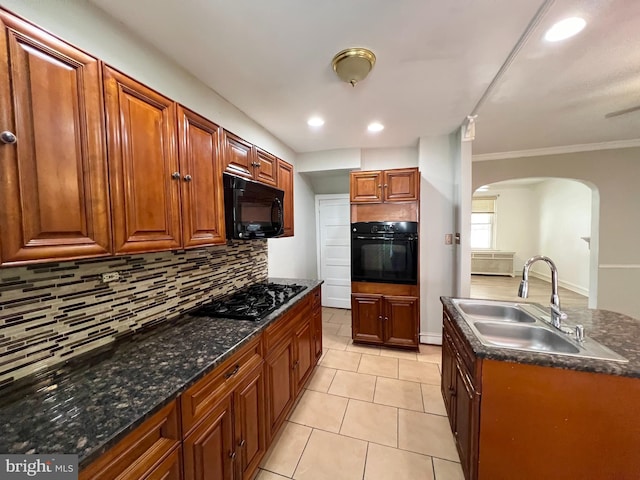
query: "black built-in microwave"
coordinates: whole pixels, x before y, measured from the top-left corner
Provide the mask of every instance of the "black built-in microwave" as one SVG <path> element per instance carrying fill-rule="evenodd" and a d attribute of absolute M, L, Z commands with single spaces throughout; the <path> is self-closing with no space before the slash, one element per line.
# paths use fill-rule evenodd
<path fill-rule="evenodd" d="M 241 239 L 246 240 L 260 238 L 269 238 L 278 236 L 283 233 L 283 211 L 284 191 L 276 188 L 225 173 L 223 175 L 226 235 L 228 239 Z"/>

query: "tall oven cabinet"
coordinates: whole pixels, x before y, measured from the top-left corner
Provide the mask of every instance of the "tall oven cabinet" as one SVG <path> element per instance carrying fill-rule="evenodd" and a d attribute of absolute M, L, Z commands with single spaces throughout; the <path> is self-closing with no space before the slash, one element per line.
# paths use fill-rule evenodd
<path fill-rule="evenodd" d="M 355 343 L 377 345 L 417 350 L 419 343 L 419 228 L 418 220 L 419 202 L 419 173 L 417 168 L 351 172 L 351 276 L 352 338 Z"/>

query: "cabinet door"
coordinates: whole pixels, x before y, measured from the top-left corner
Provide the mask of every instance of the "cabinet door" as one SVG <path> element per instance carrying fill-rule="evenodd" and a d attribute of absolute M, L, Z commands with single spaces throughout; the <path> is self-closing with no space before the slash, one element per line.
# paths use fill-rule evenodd
<path fill-rule="evenodd" d="M 269 441 L 271 440 L 284 420 L 290 408 L 293 404 L 295 396 L 295 381 L 293 373 L 294 357 L 294 353 L 293 338 L 290 336 L 272 350 L 265 360 L 266 366 L 266 385 L 268 409 L 267 414 L 267 430 Z"/>
<path fill-rule="evenodd" d="M 383 180 L 384 202 L 404 201 L 417 201 L 419 189 L 419 177 L 417 169 L 413 168 L 411 169 L 399 169 L 384 171 Z"/>
<path fill-rule="evenodd" d="M 411 347 L 418 347 L 418 342 L 419 321 L 418 300 L 416 297 L 394 296 L 385 296 L 384 316 L 385 334 L 385 343 L 389 345 Z"/>
<path fill-rule="evenodd" d="M 114 234 L 114 245 L 116 253 L 127 253 L 163 250 L 181 247 L 179 198 L 180 178 L 176 148 L 176 115 L 174 103 L 143 85 L 109 67 L 104 67 L 104 80 L 108 138 L 108 146 Z"/>
<path fill-rule="evenodd" d="M 273 186 L 277 186 L 277 158 L 271 154 L 258 148 L 256 151 L 256 158 L 257 156 L 255 171 L 255 179 L 263 183 L 268 184 Z"/>
<path fill-rule="evenodd" d="M 224 131 L 224 148 L 223 150 L 225 170 L 226 172 L 251 179 L 254 179 L 254 171 L 256 162 L 255 157 L 255 151 L 252 144 L 229 132 Z"/>
<path fill-rule="evenodd" d="M 107 255 L 111 248 L 108 190 L 99 66 L 97 60 L 5 12 L 0 10 L 0 130 L 13 132 L 18 140 L 13 144 L 0 143 L 0 259 L 4 265 L 34 261 Z"/>
<path fill-rule="evenodd" d="M 277 175 L 278 183 L 278 187 L 284 191 L 284 232 L 282 236 L 294 236 L 294 177 L 293 166 L 286 162 L 280 159 L 279 158 L 277 163 L 278 171 Z"/>
<path fill-rule="evenodd" d="M 234 476 L 234 468 L 236 453 L 233 439 L 232 408 L 231 404 L 232 398 L 230 394 L 219 402 L 203 422 L 189 435 L 185 439 L 183 443 L 184 455 L 184 474 L 185 480 L 205 480 L 210 479 L 231 480 Z"/>
<path fill-rule="evenodd" d="M 296 329 L 295 334 L 295 353 L 294 374 L 296 386 L 296 394 L 302 389 L 314 366 L 315 352 L 312 327 L 310 319 L 307 311 L 301 322 Z"/>
<path fill-rule="evenodd" d="M 456 363 L 455 350 L 451 338 L 445 329 L 443 332 L 442 357 L 442 367 L 441 390 L 452 431 L 455 432 L 455 409 L 454 405 L 455 399 L 455 393 Z"/>
<path fill-rule="evenodd" d="M 352 172 L 350 175 L 350 201 L 353 203 L 382 203 L 382 171 L 366 171 L 364 172 Z"/>
<path fill-rule="evenodd" d="M 238 479 L 251 480 L 266 450 L 265 392 L 263 364 L 260 364 L 239 384 L 234 393 L 235 437 L 237 456 Z"/>
<path fill-rule="evenodd" d="M 382 309 L 383 298 L 381 295 L 361 294 L 352 294 L 352 337 L 354 341 L 360 341 L 377 344 L 382 344 L 384 340 L 383 329 L 383 307 Z"/>
<path fill-rule="evenodd" d="M 465 368 L 457 362 L 455 374 L 455 428 L 454 433 L 457 442 L 461 465 L 465 473 L 465 478 L 476 478 L 477 456 L 478 424 L 474 420 L 474 408 L 479 408 L 477 395 L 470 377 Z"/>
<path fill-rule="evenodd" d="M 219 157 L 219 126 L 178 105 L 178 116 L 180 136 L 179 151 L 181 180 L 182 236 L 184 247 L 189 247 L 225 243 L 224 201 L 223 194 L 221 161 Z"/>

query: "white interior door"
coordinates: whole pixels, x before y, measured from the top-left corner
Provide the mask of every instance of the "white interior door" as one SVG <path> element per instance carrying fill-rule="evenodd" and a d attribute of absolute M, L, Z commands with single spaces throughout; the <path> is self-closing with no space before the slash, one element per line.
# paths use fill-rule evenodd
<path fill-rule="evenodd" d="M 343 195 L 316 195 L 318 244 L 318 268 L 319 276 L 324 282 L 322 286 L 322 306 L 350 309 L 351 304 L 350 300 L 351 294 L 350 245 L 350 202 L 348 193 Z"/>

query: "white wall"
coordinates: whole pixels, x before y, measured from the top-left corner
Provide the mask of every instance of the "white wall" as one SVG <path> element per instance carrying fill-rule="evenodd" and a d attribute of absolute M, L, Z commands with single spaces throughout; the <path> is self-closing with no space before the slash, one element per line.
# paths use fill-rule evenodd
<path fill-rule="evenodd" d="M 420 291 L 421 343 L 442 343 L 442 306 L 439 296 L 455 296 L 455 245 L 444 245 L 445 234 L 455 232 L 454 213 L 456 201 L 454 197 L 454 155 L 460 151 L 456 145 L 457 135 L 433 137 L 421 137 L 419 143 L 419 167 L 421 175 L 420 240 Z"/>
<path fill-rule="evenodd" d="M 314 196 L 308 181 L 299 175 L 293 151 L 248 116 L 154 48 L 143 41 L 88 2 L 72 1 L 36 1 L 0 0 L 0 5 L 34 23 L 55 35 L 84 50 L 170 98 L 199 113 L 238 135 L 293 164 L 296 171 L 294 179 L 295 197 L 294 213 L 295 217 L 295 236 L 291 238 L 269 240 L 269 276 L 316 278 Z"/>
<path fill-rule="evenodd" d="M 316 152 L 302 153 L 297 155 L 296 162 L 298 166 L 299 172 L 319 172 L 326 171 L 359 169 L 361 164 L 361 149 L 357 148 L 341 149 L 320 151 Z"/>
<path fill-rule="evenodd" d="M 597 193 L 594 197 L 594 207 L 599 206 L 599 211 L 592 211 L 592 224 L 599 223 L 599 230 L 592 233 L 591 254 L 597 253 L 598 261 L 597 278 L 591 273 L 590 306 L 620 312 L 640 319 L 640 296 L 637 289 L 640 284 L 640 228 L 639 214 L 640 210 L 640 191 L 637 186 L 640 175 L 640 148 L 620 149 L 481 161 L 473 162 L 473 189 L 482 185 L 515 178 L 546 177 L 577 179 L 591 186 Z M 594 280 L 597 294 L 593 295 Z"/>
<path fill-rule="evenodd" d="M 590 252 L 588 244 L 579 237 L 589 237 L 591 230 L 591 209 L 592 193 L 590 188 L 579 182 L 555 179 L 551 179 L 538 184 L 535 189 L 535 193 L 538 197 L 540 226 L 538 248 L 539 253 L 550 257 L 557 265 L 561 285 L 584 295 L 589 295 L 589 280 Z M 545 278 L 550 279 L 550 271 L 545 265 L 534 265 L 534 271 Z"/>
<path fill-rule="evenodd" d="M 379 170 L 401 168 L 418 167 L 418 147 L 408 147 L 406 148 L 389 148 L 363 149 L 361 159 L 361 170 Z"/>

